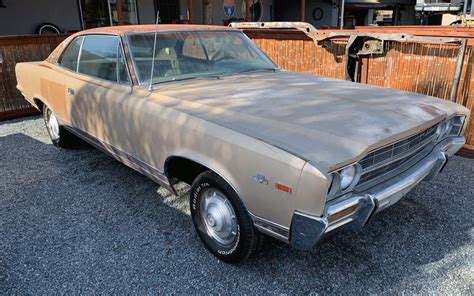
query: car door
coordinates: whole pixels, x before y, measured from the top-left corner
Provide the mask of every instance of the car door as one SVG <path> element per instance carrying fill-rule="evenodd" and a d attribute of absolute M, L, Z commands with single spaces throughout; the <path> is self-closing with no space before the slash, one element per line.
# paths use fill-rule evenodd
<path fill-rule="evenodd" d="M 73 128 L 97 141 L 101 146 L 109 146 L 119 141 L 119 134 L 114 122 L 121 121 L 126 121 L 126 112 L 122 107 L 131 94 L 132 85 L 124 58 L 122 44 L 119 36 L 109 35 L 86 35 L 82 42 L 76 76 L 69 79 L 67 85 L 71 124 Z"/>
<path fill-rule="evenodd" d="M 132 84 L 121 41 L 118 36 L 102 35 L 89 35 L 84 37 L 79 57 L 78 72 L 81 77 L 73 87 L 74 95 L 71 106 L 71 121 L 73 126 L 90 138 L 99 146 L 132 168 L 151 176 L 160 183 L 167 182 L 163 177 L 161 172 L 152 166 L 154 157 L 152 149 L 150 145 L 153 134 L 153 123 L 147 115 L 146 100 L 146 95 L 140 95 L 132 91 Z"/>

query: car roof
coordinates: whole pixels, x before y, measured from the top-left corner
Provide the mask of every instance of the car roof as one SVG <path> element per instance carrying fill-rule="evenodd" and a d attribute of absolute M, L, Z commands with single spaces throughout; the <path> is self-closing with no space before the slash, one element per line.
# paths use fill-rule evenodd
<path fill-rule="evenodd" d="M 208 30 L 227 30 L 236 31 L 238 30 L 230 27 L 223 26 L 201 25 L 174 24 L 173 24 L 161 24 L 157 25 L 130 25 L 122 26 L 102 27 L 90 29 L 79 32 L 79 34 L 77 35 L 94 33 L 103 34 L 112 34 L 123 35 L 129 33 L 134 33 L 156 31 L 185 31 Z"/>

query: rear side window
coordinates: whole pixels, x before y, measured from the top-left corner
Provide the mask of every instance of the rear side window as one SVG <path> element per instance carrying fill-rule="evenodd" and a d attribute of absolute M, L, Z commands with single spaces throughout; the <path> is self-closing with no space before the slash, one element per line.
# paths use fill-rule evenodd
<path fill-rule="evenodd" d="M 59 63 L 61 66 L 71 70 L 76 71 L 77 69 L 77 65 L 78 57 L 83 37 L 79 37 L 72 41 L 66 49 L 61 56 Z"/>
<path fill-rule="evenodd" d="M 117 65 L 118 51 L 120 43 L 117 37 L 109 36 L 86 36 L 82 48 L 78 70 L 78 72 L 106 80 L 117 82 L 118 78 L 117 71 Z"/>

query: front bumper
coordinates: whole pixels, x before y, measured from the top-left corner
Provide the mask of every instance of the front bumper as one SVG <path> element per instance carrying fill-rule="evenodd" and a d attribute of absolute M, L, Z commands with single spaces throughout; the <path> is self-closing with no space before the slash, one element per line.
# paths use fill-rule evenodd
<path fill-rule="evenodd" d="M 422 181 L 431 180 L 440 172 L 446 163 L 448 157 L 452 156 L 465 144 L 465 137 L 451 137 L 442 141 L 433 149 L 431 153 L 407 170 L 395 177 L 360 193 L 350 194 L 327 204 L 324 217 L 314 217 L 297 211 L 293 216 L 290 232 L 290 239 L 291 245 L 297 249 L 304 250 L 311 250 L 324 235 L 329 232 L 345 225 L 356 229 L 360 228 L 366 224 L 372 215 L 383 210 L 397 202 L 416 185 Z"/>

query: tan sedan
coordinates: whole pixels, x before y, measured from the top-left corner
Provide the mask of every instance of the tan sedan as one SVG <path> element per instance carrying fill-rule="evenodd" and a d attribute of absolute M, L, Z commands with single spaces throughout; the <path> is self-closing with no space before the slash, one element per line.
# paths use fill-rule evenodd
<path fill-rule="evenodd" d="M 217 257 L 229 263 L 245 259 L 259 247 L 263 233 L 289 243 L 297 249 L 311 250 L 323 235 L 343 226 L 360 227 L 367 223 L 372 215 L 394 204 L 420 181 L 431 179 L 441 171 L 446 162 L 466 141 L 462 136 L 469 112 L 462 106 L 436 98 L 281 70 L 240 31 L 225 27 L 172 25 L 101 28 L 80 32 L 68 38 L 44 61 L 18 64 L 16 68 L 18 87 L 27 100 L 43 112 L 46 126 L 53 143 L 60 147 L 71 147 L 79 137 L 103 150 L 125 164 L 146 175 L 174 193 L 175 183 L 182 181 L 191 184 L 190 201 L 192 219 L 197 232 L 206 247 Z"/>

